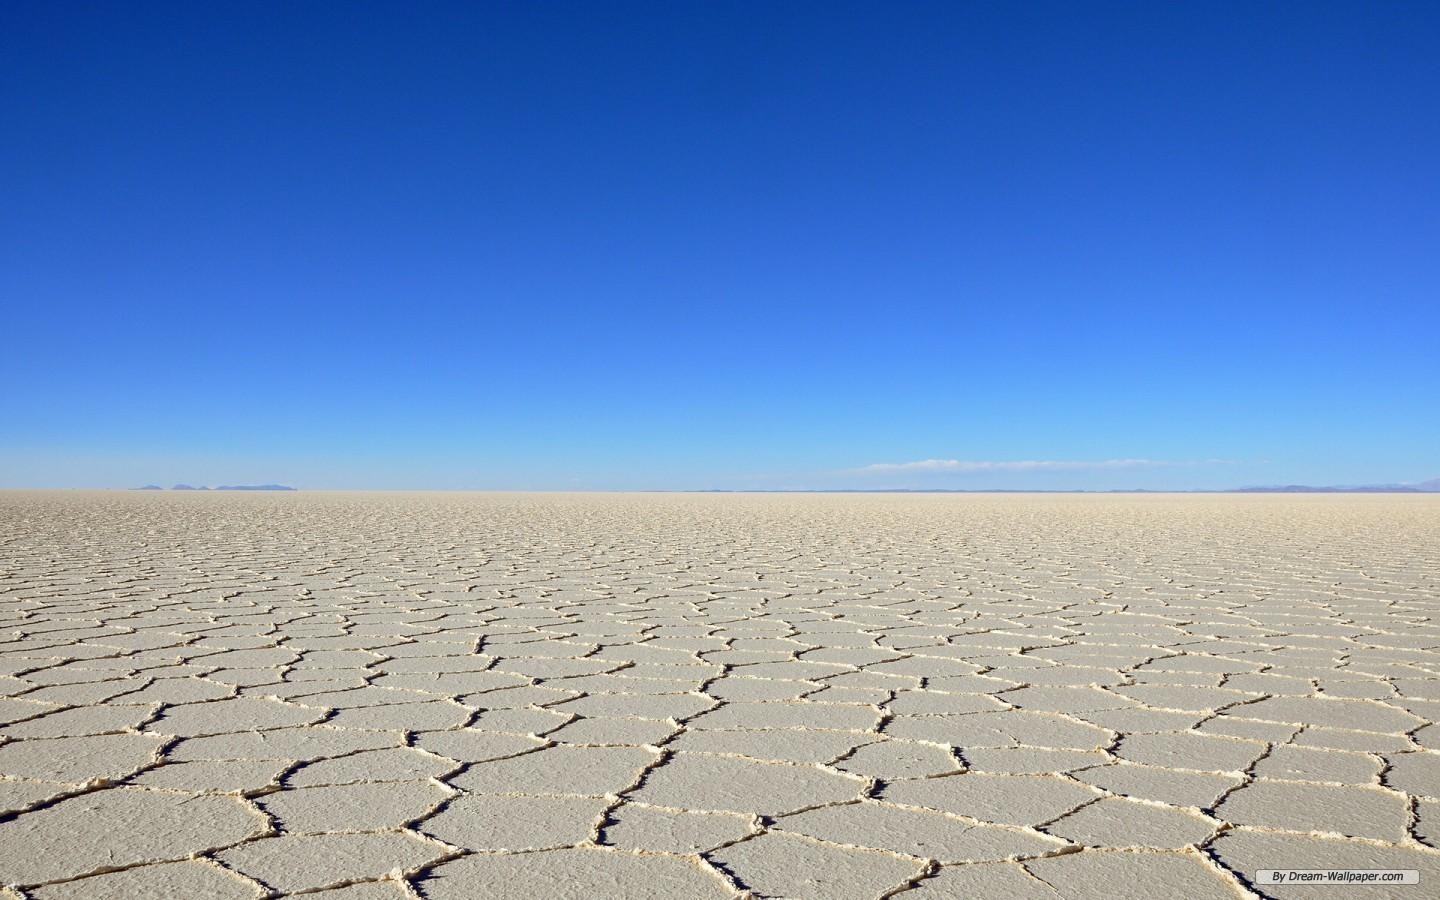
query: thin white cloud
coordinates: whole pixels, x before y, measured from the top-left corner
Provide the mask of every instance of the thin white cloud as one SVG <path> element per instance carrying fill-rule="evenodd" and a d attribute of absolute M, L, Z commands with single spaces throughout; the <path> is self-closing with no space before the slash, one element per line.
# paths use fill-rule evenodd
<path fill-rule="evenodd" d="M 996 472 L 1070 471 L 1144 468 L 1187 464 L 1148 459 L 1127 458 L 1100 460 L 975 460 L 931 459 L 898 463 L 877 463 L 864 466 L 857 470 L 862 473 L 973 473 Z"/>

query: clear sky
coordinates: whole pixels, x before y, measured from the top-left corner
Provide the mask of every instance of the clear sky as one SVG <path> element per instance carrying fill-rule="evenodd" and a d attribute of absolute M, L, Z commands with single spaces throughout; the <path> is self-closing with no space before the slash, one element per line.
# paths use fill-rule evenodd
<path fill-rule="evenodd" d="M 61 487 L 277 481 L 313 488 L 1221 487 L 1253 483 L 1414 481 L 1440 475 L 1440 6 L 1432 2 L 1149 3 L 83 3 L 17 1 L 0 5 L 0 324 L 0 485 Z"/>

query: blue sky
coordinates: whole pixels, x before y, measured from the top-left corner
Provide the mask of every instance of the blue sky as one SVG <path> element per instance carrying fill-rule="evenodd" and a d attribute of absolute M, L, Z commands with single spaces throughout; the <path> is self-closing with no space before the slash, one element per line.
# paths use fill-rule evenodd
<path fill-rule="evenodd" d="M 0 485 L 62 487 L 278 481 L 314 488 L 1222 487 L 1249 483 L 1410 481 L 1440 476 L 1440 79 L 1440 6 L 1429 3 L 939 3 L 99 4 L 15 2 L 0 9 L 0 299 L 6 337 L 0 367 Z"/>

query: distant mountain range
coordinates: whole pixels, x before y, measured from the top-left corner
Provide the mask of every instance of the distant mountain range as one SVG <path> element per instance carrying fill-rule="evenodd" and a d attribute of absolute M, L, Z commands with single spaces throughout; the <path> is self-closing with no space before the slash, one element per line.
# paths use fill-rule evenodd
<path fill-rule="evenodd" d="M 1256 493 L 1353 493 L 1376 492 L 1401 493 L 1433 493 L 1440 492 L 1440 477 L 1425 481 L 1413 483 L 1395 483 L 1342 486 L 1314 486 L 1297 484 L 1273 486 L 1252 486 L 1233 489 L 1237 492 Z"/>
<path fill-rule="evenodd" d="M 1338 485 L 1318 486 L 1298 484 L 1249 486 L 1217 489 L 1161 489 L 1143 488 L 1119 489 L 1083 489 L 975 488 L 965 489 L 943 488 L 843 488 L 821 489 L 754 489 L 743 491 L 716 489 L 679 492 L 686 493 L 889 493 L 990 494 L 1019 493 L 1143 494 L 1190 493 L 1440 493 L 1440 477 L 1419 482 L 1360 485 Z"/>
<path fill-rule="evenodd" d="M 296 491 L 295 487 L 277 484 L 247 485 L 223 485 L 212 488 L 205 486 L 194 486 L 182 483 L 174 485 L 170 490 L 179 491 Z M 165 489 L 158 485 L 150 484 L 134 489 L 145 491 L 157 491 Z"/>
<path fill-rule="evenodd" d="M 1419 482 L 1358 485 L 1308 485 L 1298 484 L 1249 486 L 1215 490 L 1172 491 L 1147 489 L 1095 491 L 1079 490 L 1062 491 L 1023 489 L 932 489 L 921 488 L 799 490 L 755 491 L 762 493 L 1172 493 L 1440 493 L 1440 477 Z M 202 486 L 175 484 L 170 491 L 297 491 L 294 487 L 278 484 Z M 166 489 L 158 485 L 148 484 L 133 490 L 146 491 L 160 491 Z M 703 490 L 698 493 L 734 493 L 728 490 Z"/>

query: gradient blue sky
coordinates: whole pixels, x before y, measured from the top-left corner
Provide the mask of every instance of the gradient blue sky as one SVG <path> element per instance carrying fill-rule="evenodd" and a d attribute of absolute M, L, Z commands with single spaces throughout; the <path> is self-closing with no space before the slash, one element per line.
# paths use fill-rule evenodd
<path fill-rule="evenodd" d="M 278 481 L 315 488 L 1219 487 L 1251 483 L 1408 481 L 1440 476 L 1440 6 L 1433 3 L 126 3 L 8 2 L 0 10 L 0 307 L 0 486 L 67 486 Z"/>

